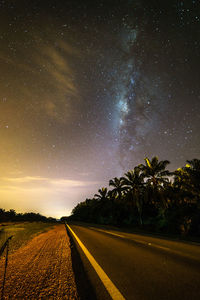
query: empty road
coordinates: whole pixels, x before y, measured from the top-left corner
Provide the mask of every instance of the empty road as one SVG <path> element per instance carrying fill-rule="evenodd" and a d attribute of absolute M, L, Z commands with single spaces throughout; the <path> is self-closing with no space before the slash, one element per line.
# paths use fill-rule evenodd
<path fill-rule="evenodd" d="M 135 300 L 152 299 L 182 299 L 180 300 L 189 299 L 200 299 L 200 246 L 196 243 L 191 243 L 175 241 L 149 236 L 122 232 L 98 227 L 82 226 L 70 224 L 68 228 L 71 235 L 76 244 L 85 268 L 87 274 L 93 286 L 98 299 L 131 299 Z"/>

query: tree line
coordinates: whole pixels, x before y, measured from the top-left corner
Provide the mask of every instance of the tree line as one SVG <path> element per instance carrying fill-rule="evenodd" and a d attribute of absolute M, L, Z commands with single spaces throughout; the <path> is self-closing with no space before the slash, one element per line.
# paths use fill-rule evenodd
<path fill-rule="evenodd" d="M 0 208 L 0 222 L 22 222 L 27 221 L 31 222 L 35 221 L 40 222 L 38 221 L 45 222 L 56 222 L 56 219 L 51 217 L 46 217 L 38 213 L 28 212 L 30 213 L 16 213 L 16 211 L 12 209 L 11 208 L 8 212 L 4 209 Z"/>
<path fill-rule="evenodd" d="M 125 226 L 138 227 L 152 231 L 188 235 L 200 235 L 200 160 L 196 159 L 188 160 L 185 166 L 172 172 L 166 169 L 170 162 L 166 160 L 159 161 L 156 156 L 151 159 L 145 158 L 145 163 L 137 166 L 133 169 L 124 174 L 124 176 L 119 178 L 115 177 L 109 181 L 110 190 L 104 187 L 98 190 L 92 199 L 87 199 L 75 206 L 69 219 L 79 221 L 101 224 L 106 224 L 118 226 Z"/>

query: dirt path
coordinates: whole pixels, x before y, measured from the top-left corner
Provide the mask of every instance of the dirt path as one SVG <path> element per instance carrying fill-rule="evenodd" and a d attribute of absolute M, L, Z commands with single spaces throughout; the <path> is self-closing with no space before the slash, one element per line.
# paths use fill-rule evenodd
<path fill-rule="evenodd" d="M 6 280 L 5 291 L 4 293 L 5 299 L 78 299 L 74 277 L 72 269 L 71 254 L 69 244 L 69 240 L 64 225 L 57 225 L 55 228 L 45 233 L 43 233 L 33 239 L 25 246 L 21 248 L 9 256 Z M 0 260 L 0 293 L 2 286 L 2 280 L 4 268 L 4 260 Z"/>

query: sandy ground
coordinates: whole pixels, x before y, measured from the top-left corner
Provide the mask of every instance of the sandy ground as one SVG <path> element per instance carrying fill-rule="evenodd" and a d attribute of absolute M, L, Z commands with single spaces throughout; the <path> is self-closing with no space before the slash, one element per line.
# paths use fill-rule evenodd
<path fill-rule="evenodd" d="M 69 240 L 64 225 L 57 225 L 55 228 L 45 233 L 40 234 L 29 242 L 26 246 L 22 247 L 9 256 L 5 288 L 4 295 L 4 299 L 78 299 L 74 276 L 72 268 L 71 254 Z M 4 268 L 4 259 L 1 259 L 0 264 L 0 293 L 2 288 L 2 283 Z"/>

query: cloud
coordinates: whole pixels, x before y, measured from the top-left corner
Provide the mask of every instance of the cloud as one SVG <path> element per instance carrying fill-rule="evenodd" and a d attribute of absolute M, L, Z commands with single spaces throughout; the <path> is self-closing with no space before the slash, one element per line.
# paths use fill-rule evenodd
<path fill-rule="evenodd" d="M 25 51 L 21 48 L 17 48 L 17 60 L 13 53 L 9 53 L 5 48 L 0 51 L 0 62 L 2 62 L 5 69 L 4 76 L 6 82 L 10 80 L 14 74 L 15 78 L 13 88 L 7 92 L 10 98 L 14 98 L 15 102 L 19 99 L 21 101 L 28 102 L 32 107 L 32 111 L 36 114 L 40 113 L 44 117 L 55 120 L 59 123 L 64 124 L 69 122 L 77 116 L 77 107 L 79 104 L 81 98 L 78 85 L 76 81 L 76 75 L 74 70 L 80 56 L 80 52 L 67 41 L 62 41 L 58 40 L 56 33 L 52 32 L 52 39 L 48 39 L 48 34 L 46 40 L 42 39 L 42 34 L 37 35 L 29 33 L 31 42 L 30 46 Z"/>
<path fill-rule="evenodd" d="M 94 194 L 100 183 L 93 181 L 87 181 L 62 178 L 51 178 L 36 176 L 17 176 L 13 177 L 0 177 L 0 191 L 1 207 L 7 209 L 12 208 L 19 212 L 32 211 L 39 212 L 45 215 L 50 215 L 56 217 L 60 217 L 63 215 L 69 215 L 73 206 L 81 199 L 84 200 L 91 191 Z"/>
<path fill-rule="evenodd" d="M 16 59 L 11 59 L 7 54 L 1 53 L 0 54 L 0 58 L 1 62 L 6 63 L 4 64 L 10 65 L 14 67 L 24 71 L 27 72 L 31 73 L 31 74 L 35 73 L 36 75 L 36 73 L 33 69 L 32 67 L 27 64 L 23 63 L 19 62 L 21 63 L 16 62 Z"/>
<path fill-rule="evenodd" d="M 2 189 L 17 190 L 15 189 L 22 190 L 30 190 L 34 189 L 51 190 L 56 189 L 54 190 L 64 189 L 69 190 L 67 189 L 72 189 L 75 187 L 86 187 L 97 184 L 99 182 L 91 181 L 84 181 L 71 179 L 59 178 L 51 178 L 36 176 L 25 176 L 23 177 L 4 177 L 0 178 L 0 182 L 1 184 L 0 188 Z"/>
<path fill-rule="evenodd" d="M 33 182 L 38 181 L 44 181 L 48 180 L 48 178 L 44 178 L 39 176 L 35 177 L 30 176 L 27 176 L 23 177 L 3 177 L 0 179 L 6 182 L 21 183 Z"/>
<path fill-rule="evenodd" d="M 76 180 L 62 179 L 57 180 L 53 179 L 55 180 L 50 180 L 50 182 L 51 184 L 56 186 L 71 187 L 80 187 L 87 186 L 93 184 L 94 184 L 94 182 L 80 181 Z"/>
<path fill-rule="evenodd" d="M 39 75 L 42 82 L 48 82 L 48 86 L 50 86 L 50 89 L 44 91 L 40 90 L 42 101 L 41 100 L 42 106 L 41 107 L 47 116 L 54 119 L 59 122 L 64 123 L 68 122 L 72 118 L 76 115 L 76 110 L 77 104 L 80 100 L 80 96 L 78 87 L 76 81 L 74 70 L 74 61 L 77 61 L 78 53 L 69 43 L 56 41 L 58 42 L 47 45 L 41 45 L 36 50 L 33 56 L 33 60 L 35 61 L 35 65 L 40 71 Z"/>

